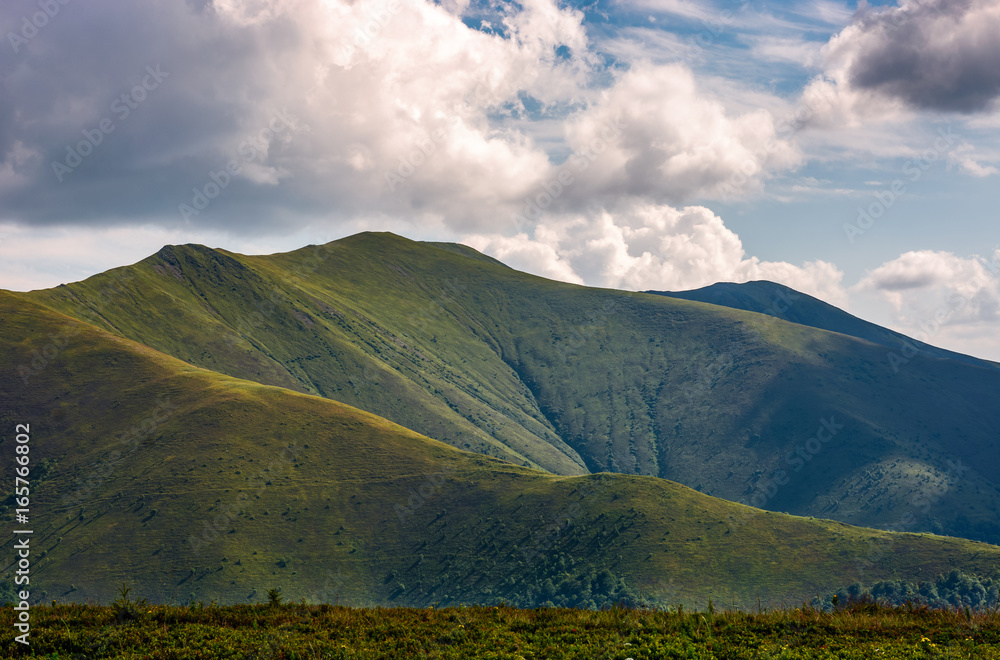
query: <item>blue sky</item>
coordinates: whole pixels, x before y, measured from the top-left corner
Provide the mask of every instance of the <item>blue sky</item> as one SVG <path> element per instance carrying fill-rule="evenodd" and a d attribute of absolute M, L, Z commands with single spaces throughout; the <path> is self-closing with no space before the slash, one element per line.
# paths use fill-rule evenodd
<path fill-rule="evenodd" d="M 519 3 L 399 0 L 159 0 L 143 3 L 10 0 L 0 10 L 0 287 L 19 290 L 54 286 L 144 258 L 164 244 L 196 242 L 247 253 L 273 253 L 369 230 L 390 230 L 412 238 L 464 242 L 523 270 L 571 282 L 636 290 L 681 290 L 721 281 L 776 280 L 933 344 L 1000 361 L 1000 243 L 994 211 L 999 173 L 1000 3 L 981 0 L 903 0 L 899 3 L 612 1 L 564 3 L 530 0 Z"/>

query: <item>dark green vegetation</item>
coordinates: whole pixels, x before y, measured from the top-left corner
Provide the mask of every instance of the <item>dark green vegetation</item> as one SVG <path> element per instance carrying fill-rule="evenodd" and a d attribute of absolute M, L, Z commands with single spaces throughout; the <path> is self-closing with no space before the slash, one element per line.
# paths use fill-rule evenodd
<path fill-rule="evenodd" d="M 25 297 L 209 370 L 350 404 L 452 446 L 565 476 L 606 471 L 665 477 L 711 495 L 774 510 L 908 532 L 926 531 L 1000 542 L 1000 370 L 991 365 L 890 350 L 886 346 L 758 313 L 655 295 L 579 287 L 527 276 L 462 246 L 417 243 L 389 234 L 364 234 L 285 254 L 249 257 L 193 245 L 168 247 L 138 264 Z M 43 334 L 15 358 L 22 363 L 45 342 Z M 813 309 L 818 301 L 801 300 L 791 306 Z"/>
<path fill-rule="evenodd" d="M 800 602 L 856 580 L 919 580 L 957 568 L 971 574 L 989 575 L 1000 566 L 1000 548 L 962 539 L 883 532 L 754 509 L 705 495 L 676 483 L 649 476 L 612 474 L 555 475 L 451 447 L 346 404 L 204 370 L 112 333 L 72 319 L 17 294 L 0 292 L 0 364 L 17 365 L 37 347 L 45 350 L 28 375 L 8 374 L 3 395 L 0 452 L 12 452 L 14 424 L 31 424 L 32 601 L 111 601 L 124 580 L 134 583 L 135 596 L 155 603 L 258 602 L 274 588 L 283 600 L 358 605 L 407 605 L 492 603 L 598 605 L 612 601 L 705 607 L 709 598 L 736 607 Z M 5 584 L 9 584 L 15 555 L 10 537 L 3 546 Z"/>
<path fill-rule="evenodd" d="M 739 284 L 722 282 L 694 290 L 679 292 L 648 291 L 647 293 L 662 295 L 680 299 L 696 301 L 765 314 L 790 322 L 840 333 L 885 346 L 898 353 L 900 358 L 915 349 L 929 356 L 957 360 L 980 366 L 1000 366 L 994 363 L 922 343 L 902 334 L 863 320 L 820 300 L 777 283 L 766 281 L 753 281 Z M 931 318 L 928 327 L 932 332 L 935 327 Z M 963 301 L 957 300 L 955 306 L 959 306 Z"/>
<path fill-rule="evenodd" d="M 1000 611 L 1000 579 L 967 575 L 956 569 L 935 579 L 914 583 L 900 580 L 877 582 L 867 589 L 859 583 L 852 584 L 821 600 L 816 598 L 812 606 L 830 610 L 836 607 L 835 602 L 843 603 L 865 599 L 892 606 L 903 606 L 910 604 L 940 609 L 947 609 L 985 611 Z"/>
<path fill-rule="evenodd" d="M 1000 658 L 1000 620 L 999 615 L 886 608 L 863 603 L 826 613 L 808 608 L 759 613 L 723 611 L 656 612 L 616 609 L 593 611 L 559 609 L 521 610 L 507 607 L 427 609 L 352 609 L 328 606 L 266 605 L 171 607 L 155 606 L 142 611 L 137 620 L 120 622 L 115 608 L 76 605 L 36 608 L 28 658 L 161 658 L 184 659 L 231 658 L 260 660 L 334 658 L 395 660 L 414 658 L 505 660 L 658 660 L 664 658 L 722 659 L 791 658 L 829 659 Z M 0 626 L 11 626 L 11 609 L 0 611 Z"/>

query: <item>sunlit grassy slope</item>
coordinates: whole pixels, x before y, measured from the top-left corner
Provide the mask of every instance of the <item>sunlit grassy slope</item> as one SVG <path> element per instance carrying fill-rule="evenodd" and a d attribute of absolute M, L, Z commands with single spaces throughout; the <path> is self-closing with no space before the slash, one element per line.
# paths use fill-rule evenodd
<path fill-rule="evenodd" d="M 267 590 L 280 587 L 285 598 L 353 604 L 414 604 L 509 601 L 572 588 L 577 577 L 608 570 L 616 584 L 597 578 L 587 592 L 623 586 L 656 602 L 705 604 L 708 597 L 735 605 L 800 601 L 856 580 L 929 578 L 951 568 L 991 575 L 1000 565 L 1000 548 L 961 539 L 882 532 L 757 510 L 704 495 L 679 484 L 648 476 L 612 475 L 558 476 L 453 448 L 358 409 L 331 400 L 226 376 L 192 365 L 35 304 L 22 295 L 0 292 L 0 362 L 4 369 L 0 405 L 0 451 L 13 456 L 15 424 L 30 424 L 32 598 L 108 602 L 123 580 L 135 585 L 134 595 L 158 602 L 263 601 Z M 16 367 L 48 342 L 54 347 L 33 374 L 18 375 Z M 9 585 L 13 539 L 3 545 L 5 583 Z"/>
<path fill-rule="evenodd" d="M 285 254 L 245 256 L 194 245 L 168 247 L 138 264 L 26 297 L 207 369 L 350 404 L 451 445 L 564 476 L 609 471 L 665 477 L 709 494 L 770 509 L 904 531 L 933 531 L 1000 542 L 1000 450 L 1000 369 L 921 354 L 891 354 L 886 346 L 752 312 L 653 295 L 575 286 L 525 275 L 463 246 L 418 243 L 390 234 L 367 233 Z"/>

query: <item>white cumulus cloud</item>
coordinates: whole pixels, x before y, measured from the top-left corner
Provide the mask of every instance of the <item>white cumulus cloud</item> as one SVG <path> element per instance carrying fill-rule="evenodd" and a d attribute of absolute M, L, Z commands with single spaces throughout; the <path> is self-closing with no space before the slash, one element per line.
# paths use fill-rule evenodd
<path fill-rule="evenodd" d="M 1000 358 L 1000 337 L 995 330 L 1000 319 L 1000 250 L 996 250 L 988 257 L 961 257 L 949 252 L 923 250 L 907 252 L 873 270 L 851 289 L 852 299 L 872 298 L 882 303 L 883 309 L 881 323 L 923 342 L 993 360 Z"/>
<path fill-rule="evenodd" d="M 881 265 L 866 275 L 854 288 L 860 292 L 876 293 L 892 306 L 896 322 L 910 328 L 919 328 L 922 323 L 933 321 L 939 324 L 959 324 L 972 322 L 997 320 L 1000 315 L 1000 250 L 995 251 L 990 261 L 976 257 L 963 258 L 949 252 L 923 250 L 908 252 L 893 260 Z"/>
<path fill-rule="evenodd" d="M 465 237 L 464 242 L 513 266 L 547 277 L 596 286 L 634 290 L 683 290 L 697 288 L 721 281 L 741 282 L 764 279 L 778 282 L 840 306 L 848 304 L 841 283 L 844 274 L 832 264 L 819 260 L 800 264 L 765 261 L 747 255 L 738 236 L 725 226 L 721 218 L 703 206 L 674 207 L 650 202 L 628 201 L 609 208 L 595 207 L 585 212 L 546 216 L 544 223 L 535 228 L 533 235 L 522 233 L 512 237 L 495 234 L 479 234 Z"/>
<path fill-rule="evenodd" d="M 599 100 L 567 122 L 567 140 L 576 154 L 599 155 L 580 177 L 583 189 L 590 195 L 635 195 L 648 196 L 662 202 L 681 203 L 696 197 L 751 192 L 773 173 L 794 168 L 802 162 L 801 155 L 793 144 L 777 136 L 774 116 L 764 108 L 731 117 L 721 102 L 700 90 L 690 70 L 681 64 L 656 65 L 637 63 L 600 96 Z"/>

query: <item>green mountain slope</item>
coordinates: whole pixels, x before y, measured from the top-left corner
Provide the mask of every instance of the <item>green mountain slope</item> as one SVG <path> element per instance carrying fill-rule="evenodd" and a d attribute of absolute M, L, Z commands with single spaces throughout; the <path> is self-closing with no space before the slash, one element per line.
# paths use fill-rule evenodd
<path fill-rule="evenodd" d="M 908 354 L 915 347 L 928 356 L 952 359 L 980 366 L 1000 366 L 988 361 L 925 344 L 902 334 L 863 320 L 820 300 L 777 283 L 766 281 L 753 281 L 738 284 L 722 282 L 693 290 L 677 292 L 651 291 L 646 293 L 702 302 L 770 315 L 791 322 L 844 334 L 885 346 L 901 353 L 905 350 Z"/>
<path fill-rule="evenodd" d="M 452 445 L 563 474 L 586 474 L 583 460 L 560 439 L 535 404 L 531 393 L 483 338 L 485 333 L 453 297 L 467 288 L 454 264 L 472 261 L 454 253 L 414 244 L 418 253 L 391 258 L 376 251 L 367 254 L 338 244 L 269 257 L 247 257 L 196 246 L 168 247 L 135 266 L 106 273 L 81 283 L 35 294 L 35 299 L 189 362 L 227 374 L 326 397 L 368 410 Z M 420 278 L 410 273 L 413 260 L 423 260 Z M 427 271 L 435 275 L 423 285 Z"/>
<path fill-rule="evenodd" d="M 919 353 L 899 355 L 871 342 L 750 312 L 655 295 L 580 287 L 525 275 L 464 247 L 421 244 L 389 234 L 361 234 L 329 244 L 271 256 L 245 256 L 198 246 L 172 246 L 137 264 L 26 297 L 207 369 L 344 402 L 456 447 L 565 475 L 610 471 L 664 477 L 719 497 L 769 509 L 907 531 L 930 531 L 1000 542 L 1000 460 L 995 429 L 1000 425 L 1000 370 Z"/>
<path fill-rule="evenodd" d="M 580 605 L 621 593 L 642 594 L 651 601 L 704 605 L 708 597 L 737 606 L 800 601 L 854 580 L 921 579 L 953 568 L 990 575 L 1000 568 L 1000 548 L 970 541 L 915 534 L 895 534 L 766 512 L 706 496 L 683 486 L 651 477 L 623 475 L 556 476 L 452 448 L 347 405 L 204 370 L 28 301 L 25 296 L 0 291 L 0 361 L 4 385 L 0 392 L 0 451 L 13 453 L 17 423 L 30 426 L 31 599 L 110 600 L 121 581 L 133 583 L 135 596 L 162 602 L 263 600 L 267 589 L 280 587 L 285 598 L 352 604 L 415 604 L 510 601 L 536 603 L 551 600 Z M 53 346 L 30 376 L 16 370 L 46 338 Z M 3 568 L 6 585 L 15 566 L 8 559 Z M 12 559 L 14 539 L 6 540 L 3 550 Z"/>

